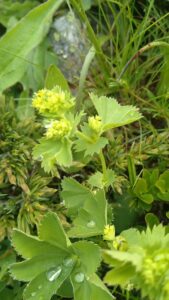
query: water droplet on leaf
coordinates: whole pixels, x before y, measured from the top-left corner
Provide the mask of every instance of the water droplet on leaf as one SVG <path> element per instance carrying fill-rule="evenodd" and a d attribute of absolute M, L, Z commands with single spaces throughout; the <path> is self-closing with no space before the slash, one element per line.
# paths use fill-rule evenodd
<path fill-rule="evenodd" d="M 31 295 L 33 298 L 36 294 L 36 292 L 32 292 Z"/>
<path fill-rule="evenodd" d="M 72 258 L 69 257 L 67 258 L 63 261 L 64 266 L 69 267 L 69 266 L 73 266 L 74 262 Z"/>
<path fill-rule="evenodd" d="M 60 275 L 62 271 L 62 269 L 59 265 L 59 267 L 55 268 L 52 269 L 47 272 L 47 279 L 52 282 L 53 281 L 57 279 Z"/>
<path fill-rule="evenodd" d="M 40 284 L 38 287 L 39 291 L 42 287 Z"/>
<path fill-rule="evenodd" d="M 74 278 L 74 280 L 78 283 L 82 283 L 83 282 L 85 277 L 84 273 L 77 273 Z"/>
<path fill-rule="evenodd" d="M 88 222 L 87 225 L 88 228 L 94 228 L 96 225 L 95 221 L 92 220 Z"/>

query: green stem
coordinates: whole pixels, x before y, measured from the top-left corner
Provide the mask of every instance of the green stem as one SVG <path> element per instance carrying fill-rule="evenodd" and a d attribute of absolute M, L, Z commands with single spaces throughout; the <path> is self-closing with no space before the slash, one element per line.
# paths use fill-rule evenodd
<path fill-rule="evenodd" d="M 92 46 L 87 54 L 84 62 L 82 68 L 80 75 L 79 86 L 77 95 L 76 99 L 77 101 L 76 108 L 77 106 L 77 111 L 79 111 L 81 107 L 83 95 L 86 78 L 89 70 L 89 68 L 93 59 L 95 55 L 95 50 L 93 46 Z"/>
<path fill-rule="evenodd" d="M 107 180 L 107 169 L 104 155 L 103 154 L 102 149 L 99 154 L 100 159 L 102 167 L 103 175 L 103 181 L 106 182 Z"/>

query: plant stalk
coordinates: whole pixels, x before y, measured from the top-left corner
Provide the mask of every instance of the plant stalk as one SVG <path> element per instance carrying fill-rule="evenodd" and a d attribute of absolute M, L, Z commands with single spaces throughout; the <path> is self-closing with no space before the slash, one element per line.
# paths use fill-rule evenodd
<path fill-rule="evenodd" d="M 102 149 L 99 154 L 100 159 L 102 167 L 103 175 L 103 181 L 106 182 L 107 182 L 107 169 L 104 155 L 103 154 Z"/>

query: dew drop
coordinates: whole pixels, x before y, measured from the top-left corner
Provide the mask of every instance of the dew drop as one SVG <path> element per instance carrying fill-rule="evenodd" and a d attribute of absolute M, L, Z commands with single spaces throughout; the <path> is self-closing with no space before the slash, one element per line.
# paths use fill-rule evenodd
<path fill-rule="evenodd" d="M 73 266 L 74 262 L 72 258 L 69 257 L 67 258 L 63 261 L 63 265 L 67 267 L 72 266 Z"/>
<path fill-rule="evenodd" d="M 95 221 L 92 220 L 88 222 L 87 225 L 88 228 L 94 228 L 96 225 Z"/>
<path fill-rule="evenodd" d="M 82 283 L 83 282 L 85 277 L 84 273 L 77 273 L 74 278 L 74 280 L 78 283 Z"/>
<path fill-rule="evenodd" d="M 31 295 L 33 298 L 36 294 L 36 292 L 32 292 Z"/>
<path fill-rule="evenodd" d="M 62 271 L 62 268 L 59 266 L 58 268 L 54 268 L 48 271 L 47 274 L 47 279 L 51 282 L 58 278 Z"/>
<path fill-rule="evenodd" d="M 43 159 L 43 155 L 40 155 L 38 158 L 39 161 L 42 161 Z"/>
<path fill-rule="evenodd" d="M 40 284 L 38 287 L 39 291 L 42 287 Z"/>

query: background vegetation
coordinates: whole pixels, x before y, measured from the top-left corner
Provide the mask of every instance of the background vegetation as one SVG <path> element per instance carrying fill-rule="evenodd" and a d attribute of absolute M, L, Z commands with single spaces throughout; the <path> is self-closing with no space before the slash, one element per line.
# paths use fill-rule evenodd
<path fill-rule="evenodd" d="M 110 143 L 103 150 L 107 170 L 112 170 L 108 176 L 111 181 L 104 185 L 108 202 L 108 224 L 114 224 L 117 237 L 122 231 L 133 227 L 141 231 L 159 224 L 165 226 L 165 233 L 154 232 L 155 239 L 161 239 L 161 243 L 157 248 L 166 250 L 168 243 L 162 237 L 168 230 L 169 204 L 169 132 L 168 128 L 169 122 L 169 37 L 168 33 L 169 1 L 91 0 L 50 1 L 12 0 L 0 0 L 0 170 L 0 299 L 22 300 L 25 283 L 16 280 L 10 275 L 9 266 L 21 259 L 11 245 L 11 232 L 16 228 L 28 234 L 37 235 L 37 228 L 46 214 L 51 211 L 56 213 L 66 233 L 70 230 L 73 219 L 68 207 L 64 205 L 66 184 L 62 179 L 66 176 L 72 178 L 85 187 L 92 190 L 102 188 L 98 177 L 91 177 L 97 172 L 103 172 L 99 156 L 95 153 L 84 159 L 76 157 L 72 166 L 67 167 L 55 162 L 52 167 L 44 163 L 42 158 L 35 159 L 33 152 L 44 132 L 44 118 L 32 107 L 32 98 L 35 92 L 46 87 L 50 90 L 56 83 L 64 89 L 69 88 L 76 99 L 76 112 L 84 111 L 88 117 L 95 115 L 95 109 L 89 96 L 92 91 L 99 96 L 115 97 L 121 105 L 132 105 L 137 107 L 144 117 L 137 122 L 110 130 L 105 134 Z M 106 283 L 110 284 L 109 292 L 119 300 L 155 299 L 156 295 L 141 289 L 140 277 L 134 281 L 139 288 L 129 286 L 109 278 Z M 102 280 L 112 264 L 110 253 L 104 252 L 104 260 L 97 272 Z M 103 249 L 112 249 L 108 243 L 97 236 L 87 238 L 95 242 Z M 158 296 L 158 300 L 168 300 L 164 292 Z M 51 299 L 65 299 L 66 295 L 59 294 Z M 125 239 L 132 243 L 129 237 L 124 235 Z M 150 242 L 152 236 L 144 238 Z M 158 275 L 153 283 L 159 281 Z M 120 274 L 128 271 L 121 269 Z M 73 32 L 74 38 L 69 38 Z M 163 264 L 168 267 L 168 261 Z M 58 26 L 57 20 L 61 20 Z"/>

